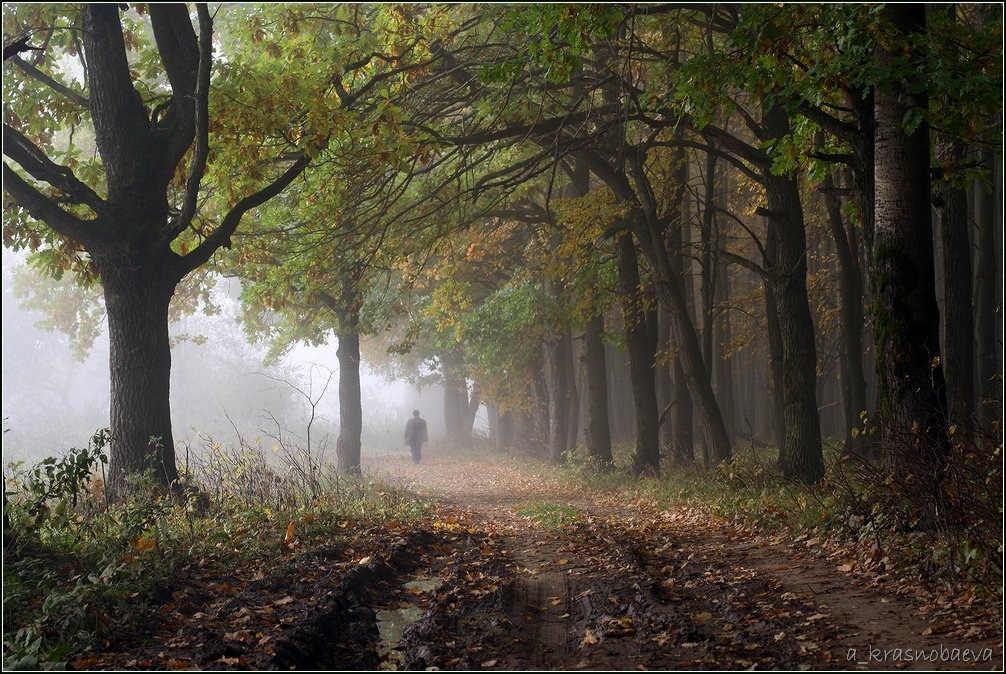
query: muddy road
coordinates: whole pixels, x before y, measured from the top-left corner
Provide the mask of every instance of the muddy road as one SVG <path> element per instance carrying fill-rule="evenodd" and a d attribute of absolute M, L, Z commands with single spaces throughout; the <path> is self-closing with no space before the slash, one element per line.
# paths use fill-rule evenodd
<path fill-rule="evenodd" d="M 618 495 L 583 491 L 515 467 L 514 463 L 434 458 L 419 467 L 389 456 L 371 468 L 440 504 L 442 519 L 452 518 L 459 530 L 442 534 L 453 537 L 456 556 L 439 573 L 446 581 L 423 617 L 408 628 L 402 645 L 406 668 L 517 669 L 941 669 L 1002 668 L 1001 642 L 994 626 L 962 625 L 955 607 L 925 607 L 907 595 L 885 592 L 881 584 L 850 572 L 842 560 L 816 556 L 813 541 L 783 542 L 752 536 L 692 508 L 658 509 L 646 502 L 627 503 Z M 533 517 L 562 507 L 562 521 Z"/>
<path fill-rule="evenodd" d="M 575 489 L 544 470 L 492 456 L 459 459 L 433 455 L 414 467 L 404 453 L 367 459 L 365 474 L 418 494 L 433 505 L 430 516 L 418 523 L 345 523 L 354 535 L 228 578 L 194 577 L 178 581 L 157 622 L 140 634 L 124 635 L 107 652 L 77 663 L 88 669 L 525 670 L 774 669 L 1002 669 L 1002 643 L 999 616 L 975 612 L 966 603 L 931 603 L 885 574 L 857 567 L 835 552 L 825 555 L 813 539 L 791 541 L 756 536 L 693 507 L 661 508 L 617 494 Z"/>

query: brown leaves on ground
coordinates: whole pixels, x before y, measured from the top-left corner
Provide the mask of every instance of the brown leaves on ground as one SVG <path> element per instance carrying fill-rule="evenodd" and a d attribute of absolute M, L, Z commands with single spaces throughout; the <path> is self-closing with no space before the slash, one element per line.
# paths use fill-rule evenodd
<path fill-rule="evenodd" d="M 319 614 L 325 599 L 349 574 L 370 569 L 390 541 L 417 530 L 429 531 L 433 541 L 414 551 L 418 564 L 413 576 L 444 578 L 436 587 L 406 585 L 407 577 L 384 583 L 370 600 L 373 610 L 415 607 L 423 617 L 407 629 L 402 643 L 380 650 L 384 667 L 460 669 L 815 669 L 916 666 L 902 658 L 881 663 L 850 659 L 848 654 L 879 645 L 924 647 L 953 643 L 989 649 L 992 667 L 1003 661 L 996 617 L 972 596 L 928 589 L 916 578 L 897 578 L 864 548 L 866 555 L 811 537 L 767 537 L 692 507 L 661 509 L 646 500 L 627 500 L 624 494 L 588 492 L 510 461 L 432 457 L 419 466 L 387 456 L 370 466 L 379 479 L 389 480 L 437 501 L 438 507 L 425 521 L 372 523 L 343 519 L 333 527 L 344 534 L 326 546 L 299 540 L 292 522 L 282 538 L 283 558 L 252 561 L 235 577 L 220 577 L 200 567 L 186 569 L 146 634 L 127 634 L 96 655 L 73 663 L 79 668 L 165 669 L 188 668 L 243 669 L 272 667 L 277 645 Z M 517 511 L 530 502 L 548 502 L 574 509 L 579 515 L 553 528 L 538 526 Z M 335 638 L 342 626 L 320 622 Z M 945 666 L 973 666 L 977 663 L 955 662 Z"/>

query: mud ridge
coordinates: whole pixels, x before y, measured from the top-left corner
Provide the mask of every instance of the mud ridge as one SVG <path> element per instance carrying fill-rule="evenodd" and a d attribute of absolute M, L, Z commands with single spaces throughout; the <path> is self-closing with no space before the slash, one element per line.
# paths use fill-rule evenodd
<path fill-rule="evenodd" d="M 277 641 L 271 666 L 278 669 L 321 670 L 377 669 L 380 663 L 377 647 L 379 636 L 375 612 L 372 607 L 400 575 L 410 572 L 419 564 L 420 556 L 416 551 L 431 543 L 432 535 L 424 530 L 412 534 L 406 539 L 398 539 L 384 552 L 373 555 L 346 573 L 335 590 L 329 592 L 325 599 L 299 620 L 286 637 Z"/>

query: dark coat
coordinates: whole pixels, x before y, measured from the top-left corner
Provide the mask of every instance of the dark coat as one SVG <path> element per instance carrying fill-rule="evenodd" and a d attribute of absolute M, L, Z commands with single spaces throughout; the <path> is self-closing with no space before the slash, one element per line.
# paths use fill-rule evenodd
<path fill-rule="evenodd" d="M 421 445 L 428 442 L 428 438 L 427 425 L 424 419 L 417 417 L 412 417 L 407 423 L 404 434 L 405 445 Z"/>

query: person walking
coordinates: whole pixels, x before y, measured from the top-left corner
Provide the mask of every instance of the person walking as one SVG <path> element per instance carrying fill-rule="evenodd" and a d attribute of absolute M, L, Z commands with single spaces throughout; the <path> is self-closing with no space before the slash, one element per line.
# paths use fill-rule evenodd
<path fill-rule="evenodd" d="M 404 435 L 405 444 L 410 445 L 412 460 L 414 464 L 420 464 L 422 445 L 428 441 L 427 425 L 425 420 L 421 418 L 419 409 L 413 411 L 413 418 L 409 419 L 406 425 Z"/>

